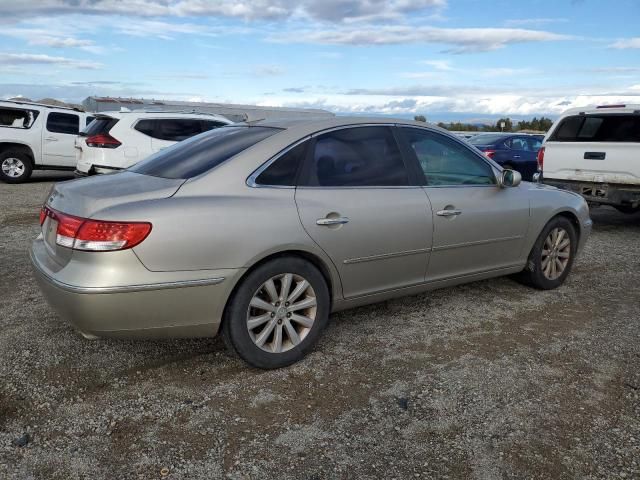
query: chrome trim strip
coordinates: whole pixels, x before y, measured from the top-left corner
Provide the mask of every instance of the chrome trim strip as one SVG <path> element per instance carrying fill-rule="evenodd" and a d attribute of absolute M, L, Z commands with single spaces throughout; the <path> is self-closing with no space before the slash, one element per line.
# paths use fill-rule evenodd
<path fill-rule="evenodd" d="M 157 283 L 107 287 L 85 287 L 64 283 L 54 278 L 42 269 L 31 253 L 32 264 L 44 278 L 55 286 L 68 292 L 82 294 L 101 294 L 128 293 L 132 292 L 194 287 L 199 286 L 216 285 L 222 283 L 225 279 L 225 277 L 167 282 L 161 282 Z"/>
<path fill-rule="evenodd" d="M 468 242 L 456 244 L 448 245 L 433 247 L 432 250 L 433 252 L 451 249 L 482 245 L 483 245 L 521 239 L 525 237 L 522 235 L 517 235 L 519 236 L 514 236 L 483 240 L 476 241 L 472 242 Z"/>
<path fill-rule="evenodd" d="M 343 261 L 344 264 L 352 264 L 373 261 L 399 257 L 404 256 L 415 255 L 424 253 L 428 253 L 433 249 L 429 248 L 422 248 L 424 249 L 419 249 L 397 252 L 382 254 L 356 258 L 348 259 Z"/>

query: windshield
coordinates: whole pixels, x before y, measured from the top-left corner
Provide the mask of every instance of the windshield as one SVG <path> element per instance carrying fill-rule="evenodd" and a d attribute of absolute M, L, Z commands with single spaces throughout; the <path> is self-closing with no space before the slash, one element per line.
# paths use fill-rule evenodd
<path fill-rule="evenodd" d="M 159 177 L 177 179 L 186 179 L 194 177 L 208 171 L 250 147 L 282 130 L 276 128 L 266 127 L 231 126 L 223 127 L 200 134 L 166 148 L 128 169 L 137 173 Z"/>

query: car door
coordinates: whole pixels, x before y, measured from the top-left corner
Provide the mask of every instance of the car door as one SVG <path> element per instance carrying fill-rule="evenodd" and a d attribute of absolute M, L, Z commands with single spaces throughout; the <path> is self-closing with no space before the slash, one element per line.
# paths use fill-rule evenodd
<path fill-rule="evenodd" d="M 494 169 L 487 160 L 462 142 L 435 131 L 403 126 L 400 130 L 406 151 L 414 155 L 425 177 L 424 189 L 431 202 L 434 215 L 433 245 L 426 277 L 428 282 L 504 268 L 522 263 L 525 236 L 529 222 L 529 201 L 526 187 L 502 188 L 498 186 Z"/>
<path fill-rule="evenodd" d="M 66 167 L 75 167 L 76 163 L 75 152 L 75 139 L 79 132 L 80 128 L 80 118 L 78 114 L 73 113 L 49 112 L 46 119 L 45 128 L 43 131 L 43 164 L 46 165 Z"/>
<path fill-rule="evenodd" d="M 353 126 L 319 134 L 312 140 L 296 191 L 295 198 L 301 221 L 307 233 L 332 260 L 340 275 L 345 299 L 423 283 L 432 239 L 432 213 L 427 197 L 405 164 L 389 126 Z"/>

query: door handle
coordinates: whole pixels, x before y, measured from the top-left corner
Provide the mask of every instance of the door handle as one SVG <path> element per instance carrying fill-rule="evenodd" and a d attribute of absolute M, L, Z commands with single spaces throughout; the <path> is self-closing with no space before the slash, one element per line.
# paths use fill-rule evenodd
<path fill-rule="evenodd" d="M 518 159 L 522 157 L 519 155 L 513 155 L 514 160 L 515 159 Z"/>
<path fill-rule="evenodd" d="M 606 152 L 585 152 L 584 155 L 584 159 L 589 160 L 605 160 L 606 156 Z"/>
<path fill-rule="evenodd" d="M 48 141 L 58 141 L 58 138 L 54 137 L 45 137 L 45 140 Z"/>
<path fill-rule="evenodd" d="M 436 215 L 445 217 L 449 217 L 461 215 L 462 211 L 461 210 L 451 209 L 444 209 L 446 210 L 441 210 L 436 213 Z"/>
<path fill-rule="evenodd" d="M 317 219 L 316 224 L 321 226 L 325 226 L 338 225 L 345 224 L 349 222 L 349 218 L 345 217 L 336 217 L 334 218 L 325 218 Z"/>

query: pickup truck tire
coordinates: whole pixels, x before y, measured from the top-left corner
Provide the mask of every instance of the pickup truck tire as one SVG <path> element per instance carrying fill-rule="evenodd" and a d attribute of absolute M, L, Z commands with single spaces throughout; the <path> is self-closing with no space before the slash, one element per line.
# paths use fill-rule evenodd
<path fill-rule="evenodd" d="M 30 178 L 33 168 L 31 158 L 24 151 L 18 150 L 13 150 L 9 149 L 0 153 L 0 180 L 1 180 L 7 183 L 15 184 L 24 182 Z"/>
<path fill-rule="evenodd" d="M 640 206 L 634 207 L 629 206 L 625 205 L 617 205 L 619 206 L 614 206 L 619 212 L 627 214 L 633 214 L 639 212 L 640 212 Z"/>
<path fill-rule="evenodd" d="M 520 282 L 532 287 L 543 290 L 554 289 L 562 285 L 570 272 L 575 258 L 578 240 L 575 228 L 569 219 L 562 216 L 556 216 L 547 223 L 538 237 L 531 251 L 525 269 L 515 277 Z"/>

